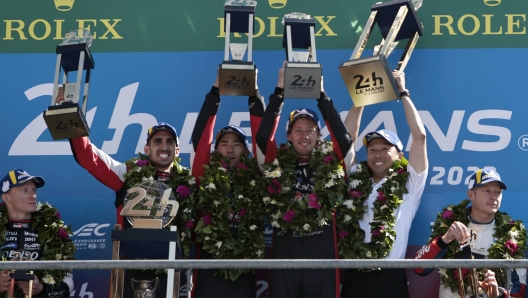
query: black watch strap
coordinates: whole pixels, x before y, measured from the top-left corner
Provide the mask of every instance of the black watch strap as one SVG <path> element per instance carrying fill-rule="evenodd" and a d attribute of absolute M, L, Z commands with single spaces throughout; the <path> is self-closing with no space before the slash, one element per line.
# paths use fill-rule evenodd
<path fill-rule="evenodd" d="M 407 90 L 405 90 L 401 92 L 400 93 L 400 98 L 404 96 L 406 96 L 410 97 L 410 93 L 409 90 L 405 89 Z"/>

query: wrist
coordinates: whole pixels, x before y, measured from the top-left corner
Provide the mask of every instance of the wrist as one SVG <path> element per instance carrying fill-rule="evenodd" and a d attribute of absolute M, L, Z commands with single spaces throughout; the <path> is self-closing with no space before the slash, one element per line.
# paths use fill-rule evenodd
<path fill-rule="evenodd" d="M 402 90 L 404 91 L 400 90 L 400 98 L 405 96 L 410 97 L 410 93 L 409 90 L 406 89 Z"/>

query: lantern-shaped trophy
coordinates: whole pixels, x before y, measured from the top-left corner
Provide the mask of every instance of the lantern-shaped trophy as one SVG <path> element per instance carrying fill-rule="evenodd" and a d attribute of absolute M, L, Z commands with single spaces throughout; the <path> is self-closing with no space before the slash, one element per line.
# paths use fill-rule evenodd
<path fill-rule="evenodd" d="M 66 139 L 85 136 L 89 136 L 89 128 L 86 121 L 86 112 L 91 71 L 94 67 L 95 63 L 89 48 L 93 41 L 93 37 L 88 29 L 76 29 L 67 34 L 60 45 L 56 47 L 57 58 L 51 104 L 43 114 L 47 126 L 54 140 Z M 59 82 L 61 75 L 64 94 L 64 100 L 59 103 L 56 103 L 59 92 Z M 76 81 L 71 83 L 68 79 L 68 72 L 77 71 Z M 81 86 L 81 81 L 84 73 L 85 80 L 84 86 Z M 82 106 L 80 100 L 81 88 L 83 92 L 82 101 Z"/>
<path fill-rule="evenodd" d="M 306 14 L 297 12 L 285 15 L 283 19 L 284 30 L 283 39 L 283 48 L 286 48 L 287 61 L 284 72 L 284 98 L 320 98 L 322 67 L 317 61 L 315 38 L 315 20 Z M 301 49 L 304 51 L 294 51 L 294 49 Z"/>
<path fill-rule="evenodd" d="M 225 35 L 224 61 L 220 64 L 219 71 L 219 95 L 246 96 L 255 96 L 255 77 L 256 67 L 253 62 L 252 57 L 254 25 L 254 18 L 257 2 L 253 0 L 227 0 L 224 5 Z M 248 43 L 230 43 L 231 32 L 243 33 L 247 33 L 248 39 Z M 247 48 L 247 61 L 243 61 L 245 54 Z M 228 60 L 231 52 L 232 60 Z"/>
<path fill-rule="evenodd" d="M 371 7 L 372 12 L 353 52 L 349 60 L 340 65 L 339 70 L 355 106 L 361 106 L 400 99 L 400 93 L 387 61 L 388 57 L 396 45 L 398 40 L 409 39 L 405 49 L 395 70 L 403 71 L 407 64 L 418 39 L 423 33 L 423 27 L 415 11 L 421 6 L 423 0 L 396 0 L 387 2 L 382 2 L 375 4 Z M 381 45 L 376 47 L 372 57 L 360 58 L 375 24 L 378 24 L 383 37 Z"/>

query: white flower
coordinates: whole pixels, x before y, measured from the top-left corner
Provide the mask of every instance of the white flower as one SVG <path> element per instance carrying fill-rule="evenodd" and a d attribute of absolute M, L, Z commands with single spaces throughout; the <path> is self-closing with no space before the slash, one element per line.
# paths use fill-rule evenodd
<path fill-rule="evenodd" d="M 525 230 L 525 225 L 524 227 L 523 223 L 520 223 L 520 228 L 521 232 L 523 230 Z"/>
<path fill-rule="evenodd" d="M 387 209 L 388 209 L 388 207 L 386 204 L 384 205 L 380 208 L 380 210 Z"/>
<path fill-rule="evenodd" d="M 213 200 L 215 201 L 213 202 L 215 205 L 215 207 L 218 207 L 219 204 L 221 204 L 221 202 L 217 200 Z"/>
<path fill-rule="evenodd" d="M 518 243 L 517 238 L 516 240 L 513 236 L 510 240 L 512 243 L 517 244 Z"/>
<path fill-rule="evenodd" d="M 336 171 L 336 173 L 339 178 L 343 178 L 345 175 L 345 173 L 342 167 L 340 165 L 339 167 Z"/>
<path fill-rule="evenodd" d="M 453 211 L 451 207 L 448 207 L 447 210 L 452 211 Z"/>
<path fill-rule="evenodd" d="M 393 193 L 394 194 L 396 189 L 393 185 L 390 189 L 391 193 Z"/>
<path fill-rule="evenodd" d="M 279 159 L 275 158 L 272 163 L 273 165 L 278 166 L 279 164 L 278 160 Z"/>
<path fill-rule="evenodd" d="M 362 181 L 358 180 L 359 179 L 355 179 L 353 180 L 349 183 L 350 187 L 350 188 L 354 189 L 357 188 L 358 185 L 362 184 Z"/>
<path fill-rule="evenodd" d="M 439 274 L 447 278 L 448 276 L 446 272 L 446 269 L 442 268 L 439 268 L 438 270 Z"/>
<path fill-rule="evenodd" d="M 195 178 L 193 177 L 189 179 L 188 178 L 187 183 L 190 185 L 194 185 L 196 182 Z"/>
<path fill-rule="evenodd" d="M 238 198 L 239 199 L 243 199 L 245 197 L 243 195 L 239 195 Z"/>
<path fill-rule="evenodd" d="M 319 226 L 329 225 L 328 224 L 326 220 L 326 218 L 321 218 L 319 221 Z"/>
<path fill-rule="evenodd" d="M 49 202 L 46 202 L 45 204 L 48 208 L 52 208 L 52 206 L 53 205 L 49 204 Z"/>
<path fill-rule="evenodd" d="M 9 189 L 10 184 L 9 181 L 6 181 L 3 183 L 2 190 L 5 194 Z"/>
<path fill-rule="evenodd" d="M 191 213 L 191 210 L 189 208 L 185 208 L 187 209 L 184 209 L 183 213 Z"/>
<path fill-rule="evenodd" d="M 254 187 L 256 185 L 256 181 L 254 180 L 253 179 L 250 183 L 250 185 Z"/>
<path fill-rule="evenodd" d="M 367 251 L 366 255 L 368 258 L 372 258 L 372 255 L 370 251 Z"/>
<path fill-rule="evenodd" d="M 274 205 L 278 203 L 277 202 L 274 198 L 273 200 L 271 200 L 270 204 Z"/>
<path fill-rule="evenodd" d="M 508 232 L 512 239 L 513 241 L 513 238 L 517 238 L 519 236 L 519 232 L 517 231 L 513 231 L 511 230 Z"/>
<path fill-rule="evenodd" d="M 347 222 L 351 220 L 353 218 L 351 216 L 347 215 L 345 215 L 344 222 Z"/>
<path fill-rule="evenodd" d="M 503 255 L 504 259 L 513 259 L 510 255 L 509 253 L 506 253 Z"/>
<path fill-rule="evenodd" d="M 347 206 L 348 210 L 349 209 L 355 210 L 355 207 L 353 205 L 353 201 L 349 199 L 349 200 L 344 201 L 343 204 L 343 205 Z"/>
<path fill-rule="evenodd" d="M 211 239 L 207 236 L 203 239 L 207 241 L 208 240 L 209 240 Z"/>
<path fill-rule="evenodd" d="M 281 189 L 283 192 L 287 192 L 290 191 L 290 187 L 281 187 Z"/>
<path fill-rule="evenodd" d="M 270 177 L 273 178 L 277 178 L 281 176 L 281 174 L 280 167 L 279 169 L 275 170 L 270 173 Z"/>
<path fill-rule="evenodd" d="M 305 231 L 309 231 L 310 227 L 310 225 L 309 224 L 305 224 L 303 227 L 303 228 Z"/>
<path fill-rule="evenodd" d="M 212 190 L 212 189 L 216 189 L 216 188 L 215 184 L 211 182 L 210 184 L 206 186 L 206 188 Z"/>
<path fill-rule="evenodd" d="M 265 204 L 268 204 L 270 201 L 270 197 L 265 197 L 262 199 Z"/>
<path fill-rule="evenodd" d="M 56 254 L 56 260 L 61 260 L 62 256 L 61 254 Z"/>
<path fill-rule="evenodd" d="M 331 179 L 325 184 L 324 188 L 329 188 L 333 186 L 334 185 L 335 185 L 334 181 L 335 180 Z"/>
<path fill-rule="evenodd" d="M 56 228 L 58 226 L 56 222 L 53 222 L 51 226 L 54 228 Z"/>
<path fill-rule="evenodd" d="M 391 174 L 390 177 L 395 177 L 399 174 L 395 172 Z"/>
<path fill-rule="evenodd" d="M 42 282 L 46 284 L 54 285 L 55 283 L 54 279 L 50 274 L 46 274 L 42 279 Z"/>
<path fill-rule="evenodd" d="M 217 246 L 219 249 L 222 245 L 222 241 L 216 241 L 218 242 L 214 245 Z"/>
<path fill-rule="evenodd" d="M 251 230 L 254 230 L 258 227 L 256 225 L 252 225 L 248 228 Z"/>
<path fill-rule="evenodd" d="M 332 179 L 336 179 L 337 178 L 336 174 L 332 173 L 331 172 L 330 176 Z"/>
<path fill-rule="evenodd" d="M 357 170 L 360 171 L 362 170 L 362 165 L 361 164 L 357 164 Z"/>
<path fill-rule="evenodd" d="M 259 258 L 260 258 L 260 257 L 262 253 L 261 249 L 260 251 L 259 249 L 256 253 Z"/>
<path fill-rule="evenodd" d="M 225 172 L 228 171 L 223 167 L 218 167 L 218 170 Z"/>
<path fill-rule="evenodd" d="M 280 227 L 279 223 L 275 220 L 274 221 L 273 220 L 271 224 L 272 226 L 273 227 L 280 228 Z"/>
<path fill-rule="evenodd" d="M 36 207 L 36 211 L 40 211 L 43 205 L 41 202 L 38 202 Z"/>

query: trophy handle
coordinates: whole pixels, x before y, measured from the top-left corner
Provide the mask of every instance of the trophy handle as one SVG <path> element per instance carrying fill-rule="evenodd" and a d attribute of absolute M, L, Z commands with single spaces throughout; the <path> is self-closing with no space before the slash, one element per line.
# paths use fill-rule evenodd
<path fill-rule="evenodd" d="M 157 277 L 149 282 L 153 283 L 151 282 L 155 281 L 155 284 L 153 290 L 156 290 L 158 286 L 159 282 L 159 278 Z"/>
<path fill-rule="evenodd" d="M 8 294 L 8 298 L 14 298 L 14 292 L 15 280 L 13 279 L 11 279 L 11 282 Z"/>
<path fill-rule="evenodd" d="M 28 287 L 29 285 L 28 291 L 28 295 L 25 295 L 25 298 L 32 298 L 32 288 L 34 280 L 32 279 L 33 280 L 29 280 L 29 284 Z M 30 274 L 33 274 L 33 271 L 30 271 Z"/>
<path fill-rule="evenodd" d="M 131 284 L 133 289 L 135 289 L 134 283 L 140 283 L 138 281 L 133 278 L 131 278 Z"/>
<path fill-rule="evenodd" d="M 461 298 L 465 298 L 465 289 L 464 285 L 462 269 L 460 268 L 458 268 L 458 274 L 459 278 L 458 280 L 459 290 L 459 294 Z"/>

